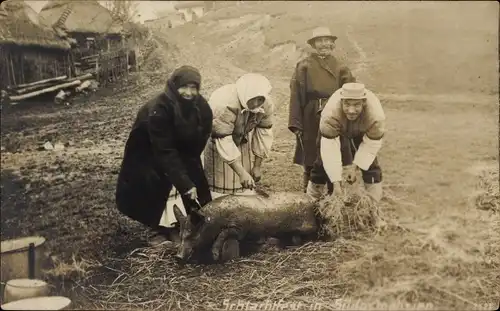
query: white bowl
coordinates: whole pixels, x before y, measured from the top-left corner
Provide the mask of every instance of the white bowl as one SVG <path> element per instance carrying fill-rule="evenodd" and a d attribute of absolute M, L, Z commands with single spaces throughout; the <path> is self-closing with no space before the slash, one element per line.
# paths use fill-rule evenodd
<path fill-rule="evenodd" d="M 14 279 L 8 281 L 5 286 L 4 293 L 3 303 L 7 303 L 23 299 L 30 298 L 45 296 L 48 296 L 50 292 L 49 285 L 45 282 L 41 280 L 33 279 Z"/>
<path fill-rule="evenodd" d="M 59 296 L 53 296 L 49 297 L 43 297 L 31 298 L 19 300 L 2 305 L 1 308 L 3 310 L 59 310 L 68 309 L 71 303 L 71 300 L 65 297 Z"/>

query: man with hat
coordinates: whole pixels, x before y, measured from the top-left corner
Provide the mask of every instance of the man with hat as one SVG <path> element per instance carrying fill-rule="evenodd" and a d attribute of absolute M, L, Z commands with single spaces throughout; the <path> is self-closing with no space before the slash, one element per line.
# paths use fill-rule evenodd
<path fill-rule="evenodd" d="M 347 181 L 351 183 L 355 182 L 356 171 L 360 168 L 366 191 L 377 203 L 382 197 L 382 172 L 377 159 L 377 154 L 380 150 L 385 132 L 385 114 L 379 99 L 361 83 L 346 83 L 330 97 L 321 114 L 319 129 L 320 139 L 320 155 L 314 165 L 311 175 L 311 180 L 308 185 L 307 193 L 317 199 L 321 197 L 326 182 L 325 173 L 334 186 L 334 195 L 342 196 L 341 183 L 343 164 L 346 168 Z M 349 142 L 349 148 L 341 149 L 341 138 Z"/>
<path fill-rule="evenodd" d="M 296 146 L 294 158 L 294 163 L 304 166 L 303 189 L 305 193 L 313 165 L 317 157 L 317 146 L 320 111 L 330 96 L 345 83 L 356 81 L 350 70 L 332 55 L 337 37 L 332 35 L 327 27 L 319 27 L 314 29 L 312 37 L 307 42 L 316 50 L 311 55 L 300 61 L 297 64 L 290 83 L 290 100 L 288 129 L 296 135 Z M 329 192 L 332 192 L 332 184 L 328 183 Z"/>

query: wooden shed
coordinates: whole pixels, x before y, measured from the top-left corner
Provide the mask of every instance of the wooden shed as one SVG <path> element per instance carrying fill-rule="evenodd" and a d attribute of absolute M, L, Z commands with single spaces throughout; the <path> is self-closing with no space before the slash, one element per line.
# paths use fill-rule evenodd
<path fill-rule="evenodd" d="M 82 1 L 50 0 L 42 9 L 39 14 L 47 25 L 53 27 L 63 30 L 69 36 L 77 41 L 77 48 L 82 50 L 85 54 L 91 53 L 95 51 L 107 51 L 116 48 L 121 48 L 122 45 L 121 40 L 122 39 L 121 32 L 122 28 L 115 24 L 110 11 L 94 0 Z M 86 53 L 85 50 L 91 50 Z"/>
<path fill-rule="evenodd" d="M 50 28 L 44 27 L 39 18 L 36 12 L 22 1 L 5 1 L 0 4 L 0 89 L 4 90 L 10 87 L 65 75 L 71 76 L 70 47 L 70 42 L 61 38 Z"/>
<path fill-rule="evenodd" d="M 119 77 L 128 72 L 130 49 L 127 44 L 127 33 L 122 24 L 114 20 L 110 11 L 97 1 L 91 0 L 84 1 L 78 0 L 50 0 L 42 9 L 39 14 L 46 23 L 62 35 L 66 35 L 77 42 L 71 52 L 77 74 L 90 73 L 96 74 L 99 82 L 106 83 Z"/>

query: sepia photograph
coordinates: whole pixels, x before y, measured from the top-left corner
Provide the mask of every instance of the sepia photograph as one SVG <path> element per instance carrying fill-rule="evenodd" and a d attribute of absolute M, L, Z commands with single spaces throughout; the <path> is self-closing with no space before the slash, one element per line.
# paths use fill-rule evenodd
<path fill-rule="evenodd" d="M 469 310 L 500 311 L 499 42 L 500 5 L 495 1 L 256 1 L 5 0 L 0 3 L 1 215 L 1 261 L 0 304 L 2 310 Z"/>

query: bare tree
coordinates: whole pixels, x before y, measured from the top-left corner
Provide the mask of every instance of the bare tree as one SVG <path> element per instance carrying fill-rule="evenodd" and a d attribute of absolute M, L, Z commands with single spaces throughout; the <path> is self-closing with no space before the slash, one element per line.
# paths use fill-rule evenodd
<path fill-rule="evenodd" d="M 113 19 L 121 23 L 132 22 L 138 13 L 138 1 L 122 0 L 112 0 L 110 1 L 106 1 L 105 4 L 106 8 L 111 12 Z"/>

